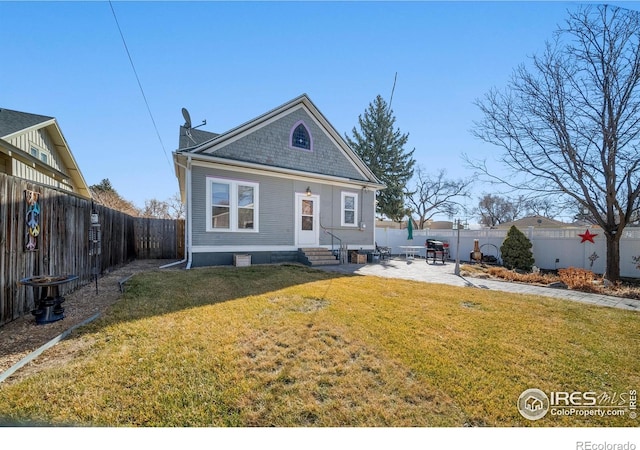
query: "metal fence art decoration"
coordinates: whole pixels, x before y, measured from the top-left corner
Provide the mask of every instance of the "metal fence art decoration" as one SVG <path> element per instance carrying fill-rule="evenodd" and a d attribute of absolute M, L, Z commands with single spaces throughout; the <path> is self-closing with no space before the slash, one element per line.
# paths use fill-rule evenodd
<path fill-rule="evenodd" d="M 581 239 L 581 243 L 587 242 L 595 243 L 594 238 L 599 235 L 597 234 L 592 234 L 588 228 L 583 234 L 578 234 L 578 235 Z"/>
<path fill-rule="evenodd" d="M 38 243 L 37 238 L 40 234 L 41 227 L 40 220 L 40 204 L 39 200 L 40 194 L 37 192 L 25 190 L 26 216 L 26 224 L 27 228 L 26 239 L 26 251 L 36 251 L 38 248 Z"/>

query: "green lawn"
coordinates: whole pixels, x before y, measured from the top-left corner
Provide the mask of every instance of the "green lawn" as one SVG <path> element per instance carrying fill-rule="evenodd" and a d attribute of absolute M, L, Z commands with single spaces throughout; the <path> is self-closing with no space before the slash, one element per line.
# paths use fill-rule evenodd
<path fill-rule="evenodd" d="M 75 355 L 64 363 L 23 380 L 0 385 L 0 420 L 11 423 L 19 422 L 108 426 L 421 426 L 637 426 L 639 421 L 624 417 L 546 417 L 534 422 L 522 418 L 515 405 L 523 390 L 619 392 L 640 388 L 640 314 L 552 299 L 383 278 L 331 274 L 295 265 L 198 269 L 187 271 L 152 272 L 132 278 L 126 294 L 105 316 L 59 344 L 55 351 Z"/>

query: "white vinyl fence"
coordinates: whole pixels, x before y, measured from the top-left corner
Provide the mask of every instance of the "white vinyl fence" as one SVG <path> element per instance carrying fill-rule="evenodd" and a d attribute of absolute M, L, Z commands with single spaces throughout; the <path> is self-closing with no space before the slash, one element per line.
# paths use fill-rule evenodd
<path fill-rule="evenodd" d="M 521 231 L 530 239 L 533 245 L 532 250 L 536 266 L 543 269 L 555 269 L 572 267 L 589 269 L 598 274 L 604 273 L 606 264 L 606 241 L 602 229 L 592 228 L 590 232 L 598 235 L 593 238 L 594 242 L 583 242 L 579 234 L 584 234 L 587 228 L 563 228 L 555 229 L 530 227 Z M 378 245 L 391 247 L 393 256 L 405 254 L 400 246 L 411 245 L 424 246 L 426 239 L 434 239 L 449 242 L 451 260 L 456 258 L 458 230 L 413 230 L 413 240 L 408 240 L 408 233 L 406 229 L 376 228 L 375 237 Z M 474 240 L 478 239 L 481 250 L 484 255 L 493 255 L 501 262 L 500 249 L 508 230 L 504 229 L 484 229 L 480 230 L 459 230 L 459 261 L 470 261 L 470 254 L 473 249 Z M 620 244 L 620 262 L 621 276 L 625 277 L 640 278 L 640 272 L 633 260 L 633 256 L 640 256 L 640 228 L 628 228 L 623 233 Z M 423 249 L 419 254 L 424 258 L 425 254 Z"/>

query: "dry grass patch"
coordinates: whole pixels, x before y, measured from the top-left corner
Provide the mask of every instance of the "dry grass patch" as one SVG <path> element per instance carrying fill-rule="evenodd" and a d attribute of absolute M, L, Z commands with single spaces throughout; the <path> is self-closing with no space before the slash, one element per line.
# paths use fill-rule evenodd
<path fill-rule="evenodd" d="M 119 426 L 448 426 L 479 425 L 506 426 L 631 426 L 625 418 L 548 418 L 530 423 L 520 416 L 515 406 L 519 393 L 528 388 L 622 392 L 640 385 L 640 364 L 636 354 L 640 333 L 637 313 L 582 305 L 564 301 L 374 277 L 340 276 L 297 266 L 255 266 L 248 268 L 217 268 L 136 276 L 127 295 L 102 320 L 88 327 L 82 334 L 60 344 L 61 351 L 78 339 L 86 343 L 81 355 L 65 365 L 0 386 L 0 408 L 5 420 Z"/>

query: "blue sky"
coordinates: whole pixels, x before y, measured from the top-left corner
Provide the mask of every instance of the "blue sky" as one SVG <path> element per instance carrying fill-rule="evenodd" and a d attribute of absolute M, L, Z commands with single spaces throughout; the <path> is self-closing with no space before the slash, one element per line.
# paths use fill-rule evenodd
<path fill-rule="evenodd" d="M 396 117 L 396 127 L 410 135 L 406 149 L 415 149 L 414 159 L 431 174 L 444 167 L 450 179 L 471 176 L 460 155 L 464 153 L 491 160 L 500 150 L 478 141 L 469 132 L 480 113 L 473 102 L 493 87 L 504 87 L 513 69 L 542 48 L 579 2 L 434 2 L 153 2 L 112 2 L 156 126 L 152 122 L 108 2 L 0 2 L 0 50 L 4 68 L 0 71 L 0 107 L 56 117 L 87 182 L 92 185 L 107 177 L 122 196 L 141 207 L 147 198 L 167 199 L 178 191 L 170 154 L 177 148 L 179 126 L 184 122 L 180 108 L 188 108 L 194 125 L 207 121 L 204 131 L 224 132 L 306 92 L 341 135 L 350 134 L 359 117 L 378 93 L 389 101 L 396 71 L 397 81 L 391 107 Z M 474 206 L 482 192 L 495 192 L 490 186 L 477 184 L 468 205 Z M 638 2 L 613 2 L 634 9 Z"/>

